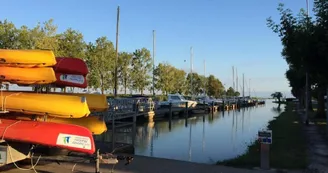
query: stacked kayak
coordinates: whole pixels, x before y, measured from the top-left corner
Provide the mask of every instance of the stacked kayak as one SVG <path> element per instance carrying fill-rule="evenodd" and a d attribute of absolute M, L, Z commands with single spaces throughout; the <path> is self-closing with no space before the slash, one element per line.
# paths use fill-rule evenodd
<path fill-rule="evenodd" d="M 101 117 L 95 116 L 88 116 L 93 112 L 97 112 L 106 111 L 108 107 L 106 97 L 103 95 L 70 93 L 39 93 L 28 91 L 1 91 L 0 96 L 0 137 L 6 140 L 32 144 L 37 144 L 46 146 L 64 148 L 69 150 L 91 154 L 95 152 L 93 136 L 102 133 L 107 130 L 106 126 Z M 83 88 L 87 87 L 86 75 L 88 74 L 88 70 L 84 61 L 76 58 L 55 58 L 53 51 L 41 50 L 10 50 L 0 49 L 0 83 L 6 82 L 26 86 L 43 85 L 61 87 L 78 87 Z"/>
<path fill-rule="evenodd" d="M 87 83 L 86 76 L 88 73 L 88 69 L 86 63 L 82 60 L 77 58 L 65 57 L 56 57 L 56 65 L 53 67 L 57 81 L 55 83 L 56 86 L 61 87 L 67 87 L 65 86 L 74 87 L 85 88 L 87 87 Z"/>

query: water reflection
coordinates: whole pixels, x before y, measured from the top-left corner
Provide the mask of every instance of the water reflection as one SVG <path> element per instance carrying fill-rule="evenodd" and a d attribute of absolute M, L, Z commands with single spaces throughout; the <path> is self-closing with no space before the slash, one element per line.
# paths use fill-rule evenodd
<path fill-rule="evenodd" d="M 137 125 L 135 139 L 135 154 L 140 155 L 197 162 L 204 163 L 215 163 L 215 161 L 233 158 L 245 152 L 247 148 L 248 143 L 255 140 L 258 130 L 262 129 L 267 126 L 268 122 L 280 113 L 276 109 L 272 109 L 273 106 L 278 106 L 268 102 L 266 105 L 235 111 L 217 112 L 213 114 L 203 115 L 186 119 L 173 119 L 171 123 L 167 121 L 154 122 L 146 123 L 142 125 Z"/>

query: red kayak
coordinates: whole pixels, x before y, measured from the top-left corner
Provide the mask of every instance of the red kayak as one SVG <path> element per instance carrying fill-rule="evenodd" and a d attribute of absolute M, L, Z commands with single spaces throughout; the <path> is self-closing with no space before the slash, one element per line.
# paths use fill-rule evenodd
<path fill-rule="evenodd" d="M 28 121 L 15 120 L 5 119 L 0 119 L 0 134 L 2 139 L 10 141 L 14 141 L 33 144 L 37 144 L 46 146 L 63 148 L 69 150 L 83 153 L 92 154 L 95 152 L 95 146 L 92 134 L 87 128 L 75 125 L 69 124 L 60 124 L 48 122 Z"/>
<path fill-rule="evenodd" d="M 66 74 L 77 74 L 85 76 L 88 74 L 88 69 L 86 64 L 83 60 L 78 58 L 62 57 L 56 57 L 57 64 L 56 62 L 56 64 L 53 68 L 55 72 L 58 72 Z"/>
<path fill-rule="evenodd" d="M 61 87 L 74 87 L 83 88 L 87 88 L 87 81 L 85 76 L 81 75 L 69 74 L 65 74 L 56 72 L 55 74 L 57 79 L 55 83 L 56 86 Z"/>

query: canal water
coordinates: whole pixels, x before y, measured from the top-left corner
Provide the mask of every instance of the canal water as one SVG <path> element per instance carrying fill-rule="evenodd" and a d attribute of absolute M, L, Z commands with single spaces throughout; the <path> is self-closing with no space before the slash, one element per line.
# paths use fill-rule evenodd
<path fill-rule="evenodd" d="M 247 146 L 257 138 L 257 132 L 262 129 L 265 129 L 269 121 L 279 115 L 279 109 L 276 108 L 277 105 L 272 103 L 271 100 L 267 100 L 265 105 L 237 110 L 233 111 L 217 112 L 213 114 L 198 115 L 187 119 L 173 119 L 170 126 L 169 121 L 158 121 L 150 123 L 148 122 L 137 126 L 135 137 L 135 154 L 138 155 L 179 160 L 212 164 L 222 160 L 234 158 L 246 152 Z M 125 135 L 117 138 L 122 140 L 120 142 L 126 142 L 131 141 L 131 136 Z"/>

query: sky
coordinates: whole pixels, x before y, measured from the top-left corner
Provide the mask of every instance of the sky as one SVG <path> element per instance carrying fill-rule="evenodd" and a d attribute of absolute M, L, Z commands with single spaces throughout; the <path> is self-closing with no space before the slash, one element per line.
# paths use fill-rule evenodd
<path fill-rule="evenodd" d="M 204 59 L 206 63 L 206 75 L 212 74 L 221 80 L 226 87 L 232 86 L 232 66 L 238 69 L 239 84 L 242 84 L 242 73 L 245 77 L 245 88 L 251 87 L 251 95 L 268 96 L 275 91 L 281 91 L 290 97 L 290 89 L 289 84 L 284 74 L 288 67 L 281 55 L 282 46 L 278 35 L 266 26 L 266 18 L 271 16 L 275 21 L 279 21 L 279 14 L 277 10 L 278 4 L 282 2 L 295 13 L 306 6 L 306 0 L 301 1 L 281 0 L 173 0 L 99 0 L 95 1 L 79 0 L 58 0 L 54 1 L 34 0 L 0 0 L 1 7 L 0 14 L 2 20 L 7 19 L 19 27 L 23 25 L 34 27 L 37 23 L 53 19 L 58 28 L 58 32 L 63 32 L 68 28 L 72 28 L 81 32 L 87 42 L 94 42 L 98 37 L 105 36 L 115 43 L 117 7 L 120 5 L 119 51 L 132 51 L 144 47 L 152 51 L 153 29 L 156 33 L 155 64 L 167 62 L 178 68 L 190 71 L 190 47 L 193 47 L 193 70 L 204 75 Z"/>

